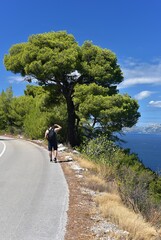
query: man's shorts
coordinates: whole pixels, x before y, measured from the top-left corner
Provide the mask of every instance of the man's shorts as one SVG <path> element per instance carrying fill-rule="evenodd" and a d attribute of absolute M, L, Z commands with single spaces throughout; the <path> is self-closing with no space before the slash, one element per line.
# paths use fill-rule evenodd
<path fill-rule="evenodd" d="M 51 149 L 57 150 L 58 146 L 57 147 L 57 142 L 52 142 L 48 141 L 48 150 L 51 151 L 53 150 Z"/>

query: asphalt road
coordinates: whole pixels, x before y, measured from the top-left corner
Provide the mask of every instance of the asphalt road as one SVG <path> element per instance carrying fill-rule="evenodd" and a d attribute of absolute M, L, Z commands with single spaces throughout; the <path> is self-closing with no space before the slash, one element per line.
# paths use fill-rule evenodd
<path fill-rule="evenodd" d="M 0 137 L 0 240 L 64 240 L 65 228 L 67 219 L 68 197 L 68 187 L 63 172 L 59 163 L 50 163 L 47 150 L 37 145 L 27 141 L 7 138 L 5 137 Z"/>

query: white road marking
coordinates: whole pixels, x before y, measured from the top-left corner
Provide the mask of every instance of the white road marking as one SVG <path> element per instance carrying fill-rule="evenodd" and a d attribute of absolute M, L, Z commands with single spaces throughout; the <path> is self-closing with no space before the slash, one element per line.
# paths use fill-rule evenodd
<path fill-rule="evenodd" d="M 3 145 L 3 149 L 1 153 L 0 152 L 0 156 L 1 158 L 4 153 L 6 149 L 6 145 L 2 140 L 1 142 Z"/>

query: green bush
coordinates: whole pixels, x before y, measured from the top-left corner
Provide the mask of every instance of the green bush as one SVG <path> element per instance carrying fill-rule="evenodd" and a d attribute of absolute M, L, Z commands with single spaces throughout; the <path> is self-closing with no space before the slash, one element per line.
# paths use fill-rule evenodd
<path fill-rule="evenodd" d="M 41 112 L 40 109 L 34 109 L 30 111 L 30 112 L 26 117 L 24 122 L 24 126 L 25 134 L 26 136 L 32 139 L 36 139 L 43 138 L 45 133 L 46 127 L 47 129 L 48 114 L 45 112 Z"/>
<path fill-rule="evenodd" d="M 101 136 L 87 142 L 83 144 L 82 150 L 82 154 L 83 153 L 89 157 L 94 161 L 100 163 L 105 163 L 111 165 L 116 151 L 117 151 L 117 147 L 116 146 L 112 141 L 108 140 L 106 136 Z"/>

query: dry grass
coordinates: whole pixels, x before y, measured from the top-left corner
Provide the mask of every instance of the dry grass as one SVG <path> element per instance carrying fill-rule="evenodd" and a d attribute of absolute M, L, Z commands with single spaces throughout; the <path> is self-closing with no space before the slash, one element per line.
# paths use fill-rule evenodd
<path fill-rule="evenodd" d="M 105 191 L 110 192 L 117 193 L 117 187 L 114 181 L 112 168 L 109 167 L 103 164 L 97 164 L 90 161 L 86 159 L 79 156 L 74 156 L 73 158 L 77 161 L 78 161 L 80 166 L 83 168 L 88 170 L 87 177 L 87 187 L 95 191 L 99 191 L 100 192 Z"/>
<path fill-rule="evenodd" d="M 87 187 L 95 191 L 101 192 L 108 191 L 108 186 L 105 180 L 99 177 L 100 176 L 93 175 L 89 175 L 91 176 L 86 177 L 86 187 Z"/>
<path fill-rule="evenodd" d="M 110 231 L 108 237 L 109 237 L 115 240 L 129 240 L 129 238 L 128 234 L 126 235 L 124 234 L 123 236 L 121 233 L 115 232 L 117 233 L 111 232 Z"/>
<path fill-rule="evenodd" d="M 91 173 L 96 174 L 97 174 L 103 178 L 108 179 L 110 176 L 110 180 L 113 175 L 113 169 L 108 166 L 104 164 L 97 164 L 93 162 L 81 157 L 82 156 L 73 156 L 74 159 L 79 162 L 80 166 L 83 168 L 88 169 Z"/>
<path fill-rule="evenodd" d="M 81 156 L 72 155 L 73 159 L 77 161 L 81 167 L 88 170 L 86 176 L 86 187 L 87 187 L 97 192 L 105 192 L 103 194 L 96 196 L 95 200 L 98 205 L 101 212 L 104 217 L 110 219 L 114 223 L 124 230 L 130 232 L 126 239 L 124 238 L 123 240 L 161 240 L 160 235 L 152 225 L 144 220 L 142 216 L 135 213 L 131 210 L 124 206 L 119 195 L 117 190 L 117 186 L 115 183 L 113 176 L 113 172 L 112 168 L 102 164 L 97 164 L 86 159 Z M 122 237 L 123 236 L 112 236 L 117 240 L 122 240 Z"/>
<path fill-rule="evenodd" d="M 129 232 L 131 234 L 130 235 L 129 239 L 136 240 L 156 240 L 158 236 L 158 234 L 154 228 L 148 223 L 144 221 L 144 220 L 141 215 L 136 214 L 127 208 L 123 205 L 119 196 L 114 194 L 106 193 L 104 195 L 98 196 L 95 199 L 98 204 L 102 214 L 105 218 L 109 218 L 123 229 Z"/>
<path fill-rule="evenodd" d="M 98 170 L 99 175 L 106 179 L 110 181 L 114 179 L 114 173 L 112 167 L 108 166 L 104 164 L 98 164 L 97 168 Z"/>
<path fill-rule="evenodd" d="M 94 162 L 89 161 L 86 159 L 79 156 L 74 156 L 74 158 L 73 156 L 74 160 L 78 161 L 80 166 L 85 169 L 87 169 L 91 172 L 94 173 L 98 173 L 99 171 L 98 172 L 98 168 L 97 164 L 93 163 Z"/>

